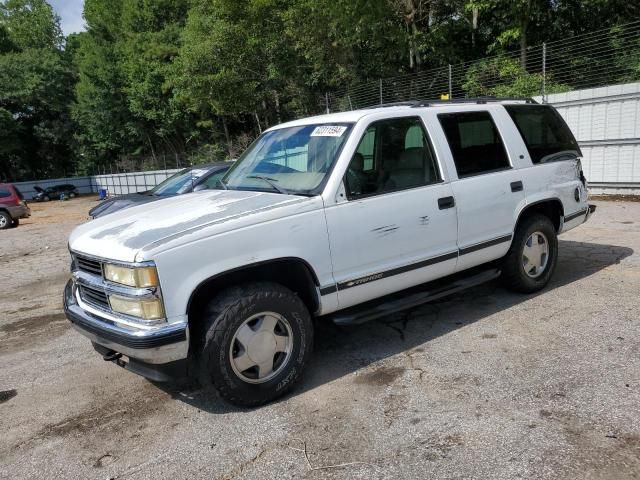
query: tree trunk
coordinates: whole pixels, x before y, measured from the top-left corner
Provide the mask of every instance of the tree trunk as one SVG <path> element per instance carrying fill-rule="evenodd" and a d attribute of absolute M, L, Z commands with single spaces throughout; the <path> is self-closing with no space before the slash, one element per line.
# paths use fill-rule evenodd
<path fill-rule="evenodd" d="M 525 7 L 523 13 L 521 17 L 520 28 L 520 59 L 521 67 L 526 71 L 527 55 L 527 48 L 528 44 L 527 39 L 527 31 L 530 20 L 531 10 L 531 0 L 526 0 Z"/>
<path fill-rule="evenodd" d="M 476 31 L 478 27 L 478 23 L 479 9 L 476 7 L 474 7 L 472 13 L 472 37 L 471 35 L 472 47 L 474 47 L 475 49 L 476 43 Z"/>
<path fill-rule="evenodd" d="M 225 116 L 221 116 L 222 123 L 225 137 L 226 145 L 227 143 L 227 152 L 230 159 L 232 155 L 232 144 L 229 132 L 228 127 Z"/>
<path fill-rule="evenodd" d="M 152 157 L 156 162 L 157 164 L 157 159 L 153 145 L 150 138 L 148 134 L 147 135 L 147 139 L 151 149 Z"/>
<path fill-rule="evenodd" d="M 257 127 L 258 127 L 258 133 L 260 134 L 262 133 L 262 129 L 259 117 L 257 111 L 254 111 L 254 115 Z"/>
<path fill-rule="evenodd" d="M 265 128 L 269 128 L 268 115 L 267 105 L 265 100 L 263 98 L 262 100 L 262 107 L 264 111 L 264 122 Z"/>
<path fill-rule="evenodd" d="M 279 96 L 278 92 L 274 90 L 273 95 L 274 93 L 274 97 L 276 114 L 277 123 L 279 124 L 282 123 L 281 117 Z"/>

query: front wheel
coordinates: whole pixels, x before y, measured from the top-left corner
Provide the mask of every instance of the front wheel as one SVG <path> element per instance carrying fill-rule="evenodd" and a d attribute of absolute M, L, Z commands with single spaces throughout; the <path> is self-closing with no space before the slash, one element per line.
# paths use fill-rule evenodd
<path fill-rule="evenodd" d="M 540 290 L 546 286 L 554 272 L 557 261 L 558 247 L 557 235 L 554 226 L 549 218 L 543 215 L 535 215 L 523 220 L 517 227 L 510 250 L 504 260 L 502 268 L 502 280 L 505 286 L 514 291 L 525 293 L 532 293 Z"/>
<path fill-rule="evenodd" d="M 260 282 L 238 286 L 222 292 L 212 300 L 204 310 L 205 338 L 198 356 L 201 381 L 206 386 L 212 384 L 224 399 L 236 405 L 251 407 L 263 404 L 283 395 L 298 381 L 311 355 L 313 344 L 313 325 L 308 311 L 301 299 L 288 289 L 278 284 L 267 282 Z"/>

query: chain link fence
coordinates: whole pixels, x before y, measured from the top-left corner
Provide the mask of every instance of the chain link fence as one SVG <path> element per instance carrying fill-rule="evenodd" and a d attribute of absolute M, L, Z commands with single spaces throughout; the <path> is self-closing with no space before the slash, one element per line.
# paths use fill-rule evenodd
<path fill-rule="evenodd" d="M 342 111 L 374 106 L 379 104 L 417 99 L 451 99 L 484 96 L 543 96 L 543 102 L 548 94 L 636 81 L 640 80 L 640 20 L 631 23 L 530 47 L 523 52 L 516 51 L 488 57 L 478 60 L 449 65 L 416 73 L 362 83 L 327 93 L 319 101 L 325 112 Z"/>

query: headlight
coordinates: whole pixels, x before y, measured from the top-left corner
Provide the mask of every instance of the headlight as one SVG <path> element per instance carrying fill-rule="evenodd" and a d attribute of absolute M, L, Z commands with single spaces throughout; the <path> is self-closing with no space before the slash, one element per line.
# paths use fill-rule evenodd
<path fill-rule="evenodd" d="M 160 299 L 139 299 L 126 297 L 118 295 L 109 295 L 110 304 L 113 311 L 131 316 L 138 317 L 147 320 L 156 320 L 164 318 L 164 311 L 162 303 Z"/>
<path fill-rule="evenodd" d="M 154 266 L 146 267 L 128 267 L 110 264 L 104 264 L 104 275 L 106 280 L 116 283 L 138 288 L 159 286 L 157 271 Z"/>

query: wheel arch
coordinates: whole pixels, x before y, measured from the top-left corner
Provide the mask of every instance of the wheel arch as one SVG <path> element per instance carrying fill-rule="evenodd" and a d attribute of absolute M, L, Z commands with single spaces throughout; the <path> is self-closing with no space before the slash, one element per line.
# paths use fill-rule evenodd
<path fill-rule="evenodd" d="M 308 262 L 298 257 L 282 257 L 253 263 L 219 273 L 200 282 L 191 294 L 187 306 L 187 315 L 192 338 L 197 338 L 201 321 L 199 314 L 208 300 L 210 300 L 217 291 L 242 283 L 260 281 L 271 281 L 282 285 L 290 289 L 300 297 L 307 307 L 312 315 L 320 310 L 319 280 L 314 270 Z"/>
<path fill-rule="evenodd" d="M 518 214 L 514 227 L 514 233 L 518 226 L 524 219 L 536 214 L 541 214 L 547 216 L 552 222 L 555 228 L 556 233 L 560 233 L 562 226 L 562 220 L 564 216 L 564 207 L 561 200 L 556 197 L 550 197 L 526 204 Z"/>

